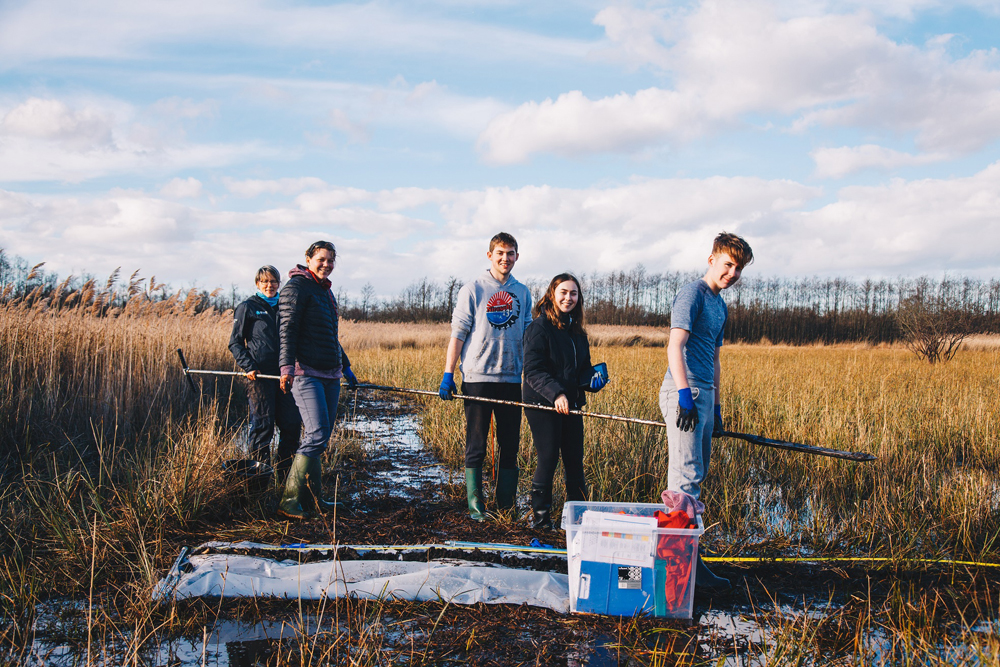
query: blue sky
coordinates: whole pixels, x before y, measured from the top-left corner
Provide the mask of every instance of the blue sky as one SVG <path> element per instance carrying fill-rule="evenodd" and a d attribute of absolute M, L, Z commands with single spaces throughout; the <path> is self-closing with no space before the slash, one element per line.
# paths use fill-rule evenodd
<path fill-rule="evenodd" d="M 39 0 L 0 3 L 0 247 L 66 275 L 86 270 L 104 276 L 118 265 L 175 285 L 249 286 L 261 263 L 290 268 L 314 239 L 333 240 L 341 255 L 333 283 L 355 293 L 367 282 L 389 295 L 417 278 L 471 277 L 485 268 L 486 241 L 498 230 L 514 233 L 522 248 L 516 276 L 543 279 L 566 269 L 584 274 L 643 265 L 652 272 L 703 267 L 712 237 L 721 229 L 743 233 L 755 249 L 757 274 L 873 276 L 964 274 L 989 278 L 1000 269 L 1000 3 L 899 0 L 860 2 L 726 0 L 698 2 L 603 2 L 435 1 L 340 3 L 245 0 L 141 2 Z"/>

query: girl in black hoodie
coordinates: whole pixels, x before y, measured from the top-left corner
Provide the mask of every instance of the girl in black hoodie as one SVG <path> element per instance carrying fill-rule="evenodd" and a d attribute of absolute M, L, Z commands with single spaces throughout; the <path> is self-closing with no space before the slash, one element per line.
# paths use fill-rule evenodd
<path fill-rule="evenodd" d="M 544 295 L 534 307 L 534 318 L 524 334 L 524 371 L 522 393 L 524 402 L 555 407 L 555 412 L 530 409 L 525 410 L 537 455 L 537 465 L 532 482 L 531 495 L 534 528 L 551 528 L 551 510 L 553 477 L 561 453 L 565 474 L 567 501 L 582 501 L 588 499 L 583 464 L 583 416 L 569 414 L 570 410 L 578 410 L 586 404 L 585 391 L 598 391 L 607 383 L 606 375 L 595 371 L 591 364 L 589 344 L 583 325 L 584 314 L 583 299 L 579 282 L 572 274 L 564 273 L 554 277 Z"/>

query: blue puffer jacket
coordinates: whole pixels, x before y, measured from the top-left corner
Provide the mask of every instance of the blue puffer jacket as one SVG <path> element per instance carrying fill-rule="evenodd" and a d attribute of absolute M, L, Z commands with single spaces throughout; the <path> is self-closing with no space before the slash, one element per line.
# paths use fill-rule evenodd
<path fill-rule="evenodd" d="M 320 371 L 334 371 L 342 366 L 349 366 L 350 362 L 339 343 L 339 316 L 337 303 L 330 289 L 330 281 L 319 283 L 307 268 L 300 265 L 289 272 L 289 279 L 281 289 L 278 308 L 280 321 L 279 334 L 280 343 L 279 366 L 283 368 L 299 363 Z"/>

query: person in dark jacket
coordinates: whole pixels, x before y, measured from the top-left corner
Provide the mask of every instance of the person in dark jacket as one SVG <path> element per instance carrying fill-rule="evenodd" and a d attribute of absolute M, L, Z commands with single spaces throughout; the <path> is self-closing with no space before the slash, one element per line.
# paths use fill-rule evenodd
<path fill-rule="evenodd" d="M 298 265 L 289 272 L 289 280 L 281 291 L 279 300 L 280 386 L 283 391 L 291 391 L 304 423 L 304 436 L 294 457 L 279 507 L 279 513 L 289 518 L 301 519 L 331 509 L 333 504 L 323 499 L 321 492 L 321 456 L 327 446 L 337 414 L 341 379 L 346 379 L 349 388 L 357 387 L 357 379 L 350 367 L 350 362 L 339 341 L 339 312 L 329 278 L 336 261 L 335 245 L 327 241 L 316 241 L 306 251 L 307 266 Z"/>
<path fill-rule="evenodd" d="M 588 499 L 583 463 L 583 445 L 584 433 L 582 416 L 569 414 L 570 410 L 578 410 L 586 404 L 585 391 L 598 391 L 607 383 L 606 373 L 599 372 L 591 364 L 589 344 L 583 325 L 584 310 L 579 281 L 572 274 L 562 273 L 553 278 L 545 294 L 534 307 L 534 319 L 524 333 L 524 372 L 522 392 L 524 402 L 555 407 L 555 412 L 530 409 L 524 409 L 537 455 L 537 466 L 532 480 L 531 495 L 533 528 L 551 529 L 551 512 L 553 477 L 561 453 L 564 469 L 567 501 L 582 501 Z"/>
<path fill-rule="evenodd" d="M 298 410 L 292 397 L 279 390 L 278 380 L 258 379 L 257 374 L 278 375 L 279 332 L 277 307 L 280 275 L 275 267 L 266 264 L 257 271 L 255 282 L 258 292 L 236 307 L 229 348 L 234 358 L 249 380 L 248 389 L 251 423 L 249 446 L 251 457 L 263 463 L 271 464 L 270 445 L 276 423 L 279 431 L 279 443 L 275 461 L 276 477 L 279 483 L 283 483 L 298 445 L 301 423 Z"/>

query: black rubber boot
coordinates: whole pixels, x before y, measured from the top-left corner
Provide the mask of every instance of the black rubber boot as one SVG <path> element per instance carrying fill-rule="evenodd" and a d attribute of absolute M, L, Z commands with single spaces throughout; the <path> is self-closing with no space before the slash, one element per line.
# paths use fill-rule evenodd
<path fill-rule="evenodd" d="M 482 468 L 465 468 L 466 479 L 467 499 L 470 516 L 473 520 L 480 522 L 486 520 L 485 510 L 482 493 Z"/>
<path fill-rule="evenodd" d="M 498 470 L 496 493 L 497 510 L 506 511 L 515 509 L 519 473 L 519 469 L 501 469 Z"/>
<path fill-rule="evenodd" d="M 322 494 L 322 462 L 320 458 L 315 458 L 307 457 L 309 462 L 307 468 L 308 498 L 303 504 L 308 503 L 310 510 L 322 514 L 333 511 L 342 504 L 325 499 Z"/>
<path fill-rule="evenodd" d="M 540 485 L 532 484 L 531 493 L 532 515 L 532 528 L 543 530 L 553 530 L 551 518 L 551 500 L 552 492 L 551 487 L 547 487 Z"/>
<path fill-rule="evenodd" d="M 310 513 L 303 505 L 304 498 L 309 495 L 306 478 L 310 458 L 297 454 L 291 463 L 284 486 L 284 490 L 278 508 L 278 514 L 287 518 L 299 520 L 310 518 Z"/>
<path fill-rule="evenodd" d="M 709 594 L 722 593 L 729 591 L 733 587 L 728 579 L 716 575 L 710 571 L 699 553 L 696 566 L 696 575 L 695 579 L 696 591 Z"/>

